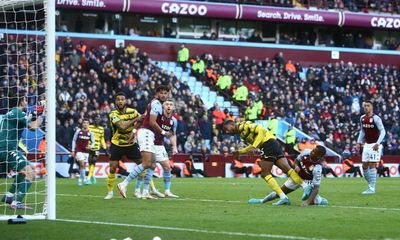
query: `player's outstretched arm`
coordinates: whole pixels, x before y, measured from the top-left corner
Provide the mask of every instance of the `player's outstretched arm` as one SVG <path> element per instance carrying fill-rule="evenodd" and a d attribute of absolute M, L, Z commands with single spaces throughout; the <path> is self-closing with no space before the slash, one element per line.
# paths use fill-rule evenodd
<path fill-rule="evenodd" d="M 310 205 L 314 200 L 317 195 L 318 195 L 319 191 L 319 185 L 314 185 L 314 186 L 309 198 L 302 203 L 303 208 L 304 207 Z"/>

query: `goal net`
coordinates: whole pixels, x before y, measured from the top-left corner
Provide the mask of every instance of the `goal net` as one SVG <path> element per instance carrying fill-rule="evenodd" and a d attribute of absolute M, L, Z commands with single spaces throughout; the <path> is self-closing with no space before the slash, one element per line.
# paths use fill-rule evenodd
<path fill-rule="evenodd" d="M 47 138 L 45 123 L 47 86 L 46 42 L 47 26 L 46 1 L 30 0 L 0 0 L 0 7 L 0 129 L 0 191 L 1 197 L 0 220 L 9 219 L 21 215 L 28 219 L 43 219 L 47 216 L 48 189 L 46 168 Z"/>

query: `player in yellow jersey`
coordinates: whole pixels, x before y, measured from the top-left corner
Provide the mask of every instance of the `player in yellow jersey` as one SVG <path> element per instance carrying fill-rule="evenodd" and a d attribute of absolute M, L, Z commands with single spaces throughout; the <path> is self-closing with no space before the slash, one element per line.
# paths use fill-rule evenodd
<path fill-rule="evenodd" d="M 290 205 L 290 201 L 280 187 L 277 182 L 272 176 L 271 172 L 273 165 L 277 166 L 297 184 L 301 186 L 305 189 L 305 197 L 311 193 L 311 188 L 305 183 L 303 181 L 294 169 L 292 169 L 284 155 L 281 146 L 272 133 L 265 129 L 260 125 L 247 121 L 235 123 L 234 121 L 230 120 L 223 123 L 223 128 L 227 134 L 240 134 L 240 136 L 249 146 L 234 152 L 237 158 L 240 154 L 250 153 L 251 155 L 255 149 L 259 149 L 261 152 L 261 159 L 260 166 L 262 170 L 261 175 L 269 187 L 276 192 L 281 199 L 273 205 Z"/>
<path fill-rule="evenodd" d="M 96 184 L 96 179 L 94 175 L 95 166 L 97 162 L 99 157 L 99 153 L 101 148 L 105 150 L 107 152 L 104 136 L 104 129 L 101 125 L 101 121 L 102 121 L 100 116 L 96 116 L 93 122 L 89 127 L 90 132 L 91 131 L 94 136 L 95 144 L 94 142 L 94 147 L 90 149 L 89 156 L 89 164 L 88 183 L 91 184 L 91 183 Z"/>
<path fill-rule="evenodd" d="M 115 180 L 115 173 L 118 166 L 118 161 L 121 160 L 124 155 L 129 159 L 133 160 L 138 163 L 141 158 L 141 154 L 139 150 L 138 144 L 129 140 L 131 133 L 135 127 L 135 124 L 141 120 L 140 114 L 134 109 L 126 106 L 126 95 L 122 92 L 116 93 L 115 104 L 115 109 L 110 112 L 109 115 L 110 124 L 112 129 L 112 136 L 110 150 L 110 165 L 109 172 L 107 180 L 107 184 L 108 192 L 105 199 L 111 199 L 113 196 L 113 191 Z"/>

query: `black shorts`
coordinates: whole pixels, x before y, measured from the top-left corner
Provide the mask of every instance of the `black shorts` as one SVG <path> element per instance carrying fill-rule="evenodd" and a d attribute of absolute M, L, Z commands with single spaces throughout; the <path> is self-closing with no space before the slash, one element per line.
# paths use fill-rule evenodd
<path fill-rule="evenodd" d="M 267 161 L 274 162 L 274 163 L 279 159 L 283 157 L 284 157 L 284 152 L 283 154 L 282 148 L 278 141 L 275 139 L 270 139 L 262 145 L 261 149 L 261 159 Z"/>
<path fill-rule="evenodd" d="M 89 165 L 95 165 L 97 163 L 99 156 L 99 151 L 90 151 L 89 154 L 89 160 L 88 158 Z"/>
<path fill-rule="evenodd" d="M 141 159 L 141 155 L 138 144 L 135 143 L 135 144 L 131 146 L 123 147 L 117 146 L 113 144 L 111 144 L 110 151 L 110 161 L 117 161 L 121 160 L 123 156 L 126 156 L 128 159 L 133 160 L 137 160 Z"/>

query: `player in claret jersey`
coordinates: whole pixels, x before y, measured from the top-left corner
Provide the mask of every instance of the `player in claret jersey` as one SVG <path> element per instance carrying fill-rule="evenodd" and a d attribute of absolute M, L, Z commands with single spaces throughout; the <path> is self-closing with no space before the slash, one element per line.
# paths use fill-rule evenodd
<path fill-rule="evenodd" d="M 368 189 L 361 193 L 364 194 L 374 194 L 377 176 L 377 172 L 376 165 L 380 161 L 383 147 L 381 143 L 384 138 L 386 134 L 381 118 L 373 113 L 373 103 L 370 101 L 364 101 L 364 108 L 365 114 L 360 117 L 361 128 L 357 142 L 359 150 L 362 144 L 364 144 L 362 152 L 362 163 L 364 173 L 364 177 L 368 183 Z"/>
<path fill-rule="evenodd" d="M 165 148 L 164 143 L 164 136 L 156 132 L 154 141 L 155 147 L 155 158 L 156 162 L 159 162 L 163 169 L 163 176 L 164 182 L 165 194 L 160 194 L 157 189 L 152 190 L 153 186 L 150 190 L 159 197 L 179 198 L 179 197 L 171 192 L 171 169 L 169 161 L 169 157 Z M 172 134 L 169 139 L 170 139 L 172 147 L 172 154 L 176 154 L 177 152 L 176 130 L 177 124 L 177 120 L 172 115 L 174 111 L 175 107 L 174 103 L 172 99 L 167 99 L 163 104 L 163 115 L 161 118 L 157 118 L 157 123 L 164 131 L 173 133 Z M 135 196 L 141 195 L 140 190 L 141 182 L 138 177 L 135 192 Z M 149 189 L 149 186 L 145 185 L 143 189 Z M 145 177 L 152 178 L 152 176 L 146 176 L 148 173 L 146 173 Z M 151 182 L 150 185 L 151 188 Z"/>
<path fill-rule="evenodd" d="M 327 205 L 328 201 L 324 198 L 319 195 L 319 190 L 321 181 L 322 169 L 322 163 L 323 157 L 326 153 L 326 149 L 322 146 L 318 145 L 315 149 L 311 150 L 307 149 L 302 152 L 296 159 L 295 164 L 295 169 L 299 176 L 308 184 L 312 185 L 312 191 L 308 198 L 305 196 L 301 199 L 304 200 L 301 206 L 314 205 Z M 282 191 L 287 194 L 296 190 L 300 185 L 296 184 L 291 178 L 287 178 L 289 179 L 281 186 Z M 248 203 L 265 203 L 278 198 L 279 196 L 274 192 L 272 192 L 262 199 L 250 199 Z"/>
<path fill-rule="evenodd" d="M 82 122 L 82 128 L 80 129 L 78 128 L 75 132 L 72 143 L 72 150 L 71 155 L 76 158 L 77 162 L 79 163 L 80 171 L 80 177 L 78 181 L 78 185 L 81 186 L 84 181 L 86 185 L 91 183 L 86 177 L 86 173 L 85 169 L 89 159 L 89 150 L 94 147 L 95 142 L 93 133 L 89 129 L 89 120 L 85 118 Z M 90 146 L 88 145 L 90 141 Z"/>
<path fill-rule="evenodd" d="M 167 99 L 170 94 L 170 90 L 168 86 L 160 85 L 162 86 L 157 87 L 155 96 L 148 105 L 146 111 L 141 128 L 137 131 L 137 139 L 139 146 L 142 159 L 142 163 L 136 166 L 125 180 L 117 185 L 120 193 L 123 198 L 126 198 L 126 190 L 129 183 L 140 175 L 144 169 L 148 169 L 144 180 L 145 187 L 143 190 L 142 198 L 152 199 L 153 198 L 150 194 L 148 187 L 156 165 L 155 158 L 156 149 L 155 148 L 155 138 L 156 134 L 160 134 L 168 138 L 172 136 L 172 132 L 163 130 L 158 123 L 158 119 L 162 118 L 163 112 L 162 103 Z"/>

